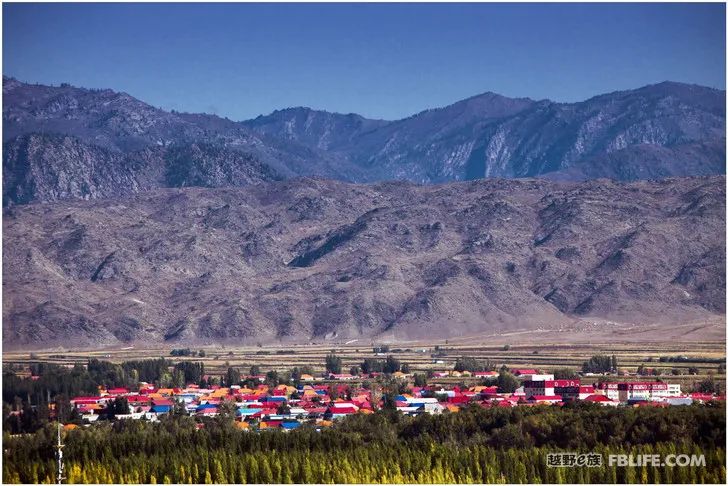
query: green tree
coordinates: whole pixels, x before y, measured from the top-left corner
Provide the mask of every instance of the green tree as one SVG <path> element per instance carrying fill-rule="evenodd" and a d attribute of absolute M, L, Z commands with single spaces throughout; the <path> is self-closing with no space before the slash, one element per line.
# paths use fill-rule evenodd
<path fill-rule="evenodd" d="M 235 385 L 239 384 L 241 380 L 241 376 L 240 371 L 236 368 L 228 367 L 226 375 L 225 382 L 227 386 Z"/>
<path fill-rule="evenodd" d="M 554 379 L 559 380 L 568 380 L 577 379 L 578 375 L 574 369 L 568 368 L 558 368 L 553 371 Z"/>
<path fill-rule="evenodd" d="M 604 373 L 608 372 L 613 371 L 613 364 L 612 357 L 604 355 L 596 355 L 591 357 L 588 361 L 584 362 L 582 369 L 585 373 Z"/>
<path fill-rule="evenodd" d="M 325 361 L 325 368 L 327 372 L 335 374 L 340 374 L 342 366 L 342 358 L 332 353 L 331 353 L 326 356 Z"/>
<path fill-rule="evenodd" d="M 490 361 L 486 360 L 480 360 L 470 357 L 462 357 L 457 359 L 453 369 L 460 372 L 467 371 L 475 372 L 476 371 L 491 371 L 495 369 L 495 366 Z"/>
<path fill-rule="evenodd" d="M 109 404 L 108 404 L 105 410 L 107 416 L 112 419 L 117 415 L 122 415 L 129 414 L 129 406 L 128 401 L 126 397 L 117 397 Z"/>
<path fill-rule="evenodd" d="M 709 375 L 707 378 L 701 381 L 697 382 L 693 385 L 693 390 L 698 393 L 721 394 L 721 389 L 720 384 L 716 381 L 713 375 Z"/>
<path fill-rule="evenodd" d="M 279 379 L 278 372 L 274 370 L 273 370 L 266 372 L 266 377 L 265 381 L 268 386 L 276 386 L 278 385 L 280 381 Z"/>
<path fill-rule="evenodd" d="M 217 418 L 220 423 L 224 424 L 228 424 L 232 423 L 235 419 L 237 411 L 237 407 L 234 401 L 228 400 L 223 400 L 218 406 L 218 414 Z"/>
<path fill-rule="evenodd" d="M 521 385 L 515 376 L 508 372 L 502 372 L 498 374 L 497 383 L 497 388 L 499 393 L 513 393 Z"/>

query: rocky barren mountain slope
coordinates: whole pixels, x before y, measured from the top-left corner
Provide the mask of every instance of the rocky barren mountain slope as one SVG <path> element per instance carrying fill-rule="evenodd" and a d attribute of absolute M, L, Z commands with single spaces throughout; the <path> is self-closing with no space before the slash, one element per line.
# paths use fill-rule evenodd
<path fill-rule="evenodd" d="M 666 82 L 633 90 L 606 94 L 578 103 L 556 103 L 548 100 L 512 99 L 487 92 L 443 108 L 428 110 L 403 120 L 385 123 L 302 109 L 284 110 L 244 123 L 256 131 L 310 145 L 325 140 L 325 149 L 368 169 L 367 180 L 403 179 L 423 183 L 442 182 L 490 177 L 532 177 L 550 174 L 562 179 L 609 177 L 618 180 L 652 179 L 672 176 L 725 174 L 725 92 L 699 86 Z M 684 148 L 676 155 L 665 156 L 671 147 L 681 147 L 690 146 L 689 155 Z M 589 164 L 586 170 L 578 171 L 583 162 Z M 345 134 L 338 139 L 332 133 Z M 630 151 L 634 147 L 640 147 L 638 152 Z"/>
<path fill-rule="evenodd" d="M 293 107 L 240 123 L 212 115 L 165 112 L 121 92 L 77 88 L 65 84 L 57 87 L 27 84 L 4 76 L 3 81 L 3 205 L 64 199 L 94 199 L 126 195 L 162 187 L 227 187 L 302 176 L 316 176 L 354 182 L 405 180 L 420 183 L 436 183 L 494 177 L 516 178 L 544 176 L 565 181 L 607 177 L 617 180 L 635 180 L 725 173 L 725 91 L 670 82 L 607 94 L 578 103 L 556 103 L 548 100 L 512 99 L 489 92 L 397 121 L 370 120 L 355 114 L 344 115 Z"/>
<path fill-rule="evenodd" d="M 34 85 L 3 77 L 3 344 L 5 348 L 86 347 L 142 342 L 174 344 L 214 342 L 255 343 L 417 338 L 576 328 L 595 318 L 640 325 L 712 319 L 725 313 L 725 176 L 725 144 L 725 92 L 692 85 L 663 83 L 570 104 L 507 98 L 490 92 L 395 122 L 293 107 L 241 123 L 212 115 L 166 112 L 120 92 Z"/>
<path fill-rule="evenodd" d="M 425 186 L 394 182 L 365 185 L 313 179 L 261 183 L 241 188 L 155 189 L 119 198 L 10 206 L 3 211 L 3 348 L 85 347 L 134 343 L 177 345 L 208 342 L 247 343 L 330 341 L 374 337 L 379 340 L 455 336 L 535 329 L 556 329 L 596 317 L 639 324 L 713 318 L 725 312 L 725 176 L 624 183 L 602 180 L 577 183 L 493 179 Z"/>
<path fill-rule="evenodd" d="M 347 165 L 324 153 L 286 140 L 263 142 L 260 137 L 241 124 L 214 115 L 170 113 L 153 107 L 126 94 L 107 90 L 92 90 L 63 85 L 59 87 L 26 84 L 4 76 L 3 85 L 3 205 L 62 199 L 94 199 L 140 192 L 151 188 L 196 185 L 208 187 L 235 186 L 314 173 L 325 173 L 333 177 L 344 178 Z"/>

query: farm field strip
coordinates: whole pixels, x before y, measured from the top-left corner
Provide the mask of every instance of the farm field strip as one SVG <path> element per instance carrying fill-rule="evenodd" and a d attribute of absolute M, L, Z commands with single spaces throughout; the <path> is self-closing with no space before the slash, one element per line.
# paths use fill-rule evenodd
<path fill-rule="evenodd" d="M 223 374 L 229 366 L 240 368 L 244 372 L 252 365 L 258 365 L 263 373 L 272 370 L 283 371 L 296 367 L 309 366 L 316 372 L 323 372 L 325 355 L 333 351 L 342 358 L 342 370 L 347 372 L 350 367 L 360 365 L 365 358 L 383 359 L 390 353 L 403 363 L 407 363 L 412 371 L 452 370 L 457 358 L 466 356 L 489 361 L 498 367 L 505 365 L 511 368 L 535 368 L 549 370 L 560 368 L 580 369 L 583 362 L 596 354 L 617 355 L 620 368 L 634 372 L 639 365 L 660 370 L 663 377 L 669 377 L 671 381 L 689 382 L 711 374 L 720 379 L 725 379 L 725 370 L 719 370 L 719 363 L 709 361 L 719 359 L 725 362 L 725 342 L 717 342 L 662 343 L 618 344 L 613 343 L 513 345 L 506 350 L 503 345 L 486 345 L 460 344 L 456 342 L 404 343 L 392 345 L 387 353 L 374 353 L 372 348 L 378 344 L 357 343 L 345 346 L 323 345 L 300 345 L 269 347 L 199 346 L 191 349 L 203 349 L 207 356 L 170 356 L 170 348 L 107 349 L 86 351 L 48 351 L 31 353 L 10 352 L 4 353 L 3 362 L 25 364 L 32 362 L 46 362 L 69 366 L 94 358 L 115 362 L 163 357 L 172 361 L 203 361 L 209 374 Z M 660 362 L 658 358 L 683 356 L 697 361 Z M 686 374 L 688 368 L 697 368 L 697 375 L 671 375 L 673 368 Z M 467 377 L 440 378 L 441 383 L 468 381 Z M 632 380 L 636 377 L 623 377 Z"/>

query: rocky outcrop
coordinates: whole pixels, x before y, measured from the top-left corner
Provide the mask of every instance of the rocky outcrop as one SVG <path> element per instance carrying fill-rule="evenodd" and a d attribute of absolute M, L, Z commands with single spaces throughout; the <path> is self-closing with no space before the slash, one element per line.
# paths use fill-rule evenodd
<path fill-rule="evenodd" d="M 211 144 L 197 143 L 148 148 L 128 153 L 120 153 L 85 143 L 75 137 L 32 134 L 17 137 L 4 144 L 3 161 L 3 206 L 40 201 L 48 202 L 69 199 L 95 199 L 125 196 L 156 188 L 195 186 L 210 187 L 241 186 L 280 179 L 278 174 L 251 154 Z"/>

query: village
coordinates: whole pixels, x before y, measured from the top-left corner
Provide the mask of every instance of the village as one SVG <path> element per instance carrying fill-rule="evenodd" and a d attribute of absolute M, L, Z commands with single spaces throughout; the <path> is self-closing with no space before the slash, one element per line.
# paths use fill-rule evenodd
<path fill-rule="evenodd" d="M 200 417 L 215 417 L 227 413 L 239 428 L 246 430 L 280 429 L 293 430 L 305 423 L 318 428 L 329 427 L 338 419 L 354 414 L 368 414 L 383 408 L 395 409 L 406 415 L 454 413 L 467 406 L 502 407 L 560 406 L 577 401 L 610 407 L 677 406 L 726 399 L 722 396 L 705 393 L 683 393 L 681 385 L 660 381 L 617 382 L 604 379 L 586 385 L 581 379 L 555 379 L 554 375 L 534 369 L 514 369 L 508 373 L 518 381 L 516 389 L 510 393 L 500 391 L 497 384 L 465 387 L 437 385 L 411 386 L 412 375 L 398 371 L 385 378 L 407 388 L 401 393 L 385 393 L 370 381 L 363 383 L 360 376 L 325 372 L 318 376 L 301 374 L 298 386 L 284 384 L 274 385 L 266 384 L 266 375 L 247 376 L 245 383 L 258 382 L 257 386 L 228 386 L 212 385 L 205 388 L 192 383 L 182 388 L 160 388 L 142 382 L 137 389 L 99 387 L 98 396 L 74 396 L 70 401 L 86 426 L 100 419 L 157 421 L 166 414 L 177 413 Z M 452 371 L 432 372 L 432 378 L 470 377 L 496 381 L 501 373 L 494 371 Z M 384 378 L 383 373 L 370 373 L 364 377 L 375 381 Z M 113 406 L 114 414 L 108 413 Z"/>

